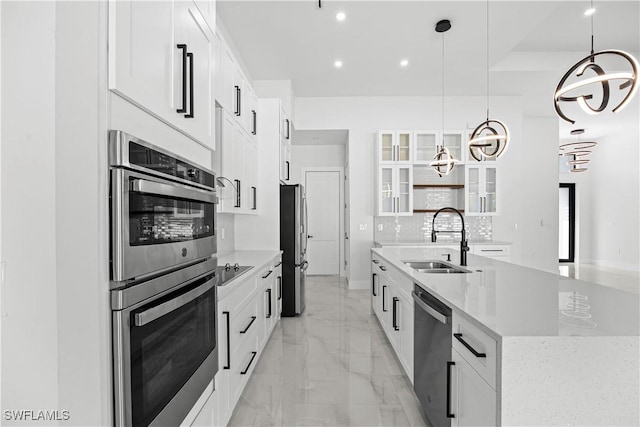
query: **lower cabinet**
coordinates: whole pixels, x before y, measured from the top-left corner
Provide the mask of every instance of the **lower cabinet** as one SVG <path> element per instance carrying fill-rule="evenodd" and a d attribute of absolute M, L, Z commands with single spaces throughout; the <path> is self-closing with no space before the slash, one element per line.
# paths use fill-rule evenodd
<path fill-rule="evenodd" d="M 278 256 L 265 264 L 256 267 L 249 277 L 248 273 L 238 278 L 239 283 L 231 283 L 227 289 L 223 288 L 223 296 L 219 290 L 218 307 L 218 351 L 219 369 L 215 377 L 215 389 L 199 413 L 192 426 L 226 426 L 241 395 L 258 362 L 262 351 L 280 317 L 277 308 L 277 276 L 282 258 Z"/>
<path fill-rule="evenodd" d="M 403 368 L 409 379 L 413 383 L 414 306 L 410 294 L 413 284 L 410 279 L 405 277 L 397 270 L 381 259 L 372 258 L 371 289 L 372 309 L 377 317 Z"/>
<path fill-rule="evenodd" d="M 452 412 L 455 416 L 452 420 L 452 426 L 493 426 L 497 425 L 496 413 L 496 392 L 464 358 L 460 355 L 456 349 L 452 349 L 452 361 L 456 364 L 452 366 L 451 400 Z"/>

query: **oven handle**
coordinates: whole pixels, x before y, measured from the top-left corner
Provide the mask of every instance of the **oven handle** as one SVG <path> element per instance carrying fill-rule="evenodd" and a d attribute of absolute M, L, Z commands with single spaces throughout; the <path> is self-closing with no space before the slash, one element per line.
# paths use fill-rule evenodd
<path fill-rule="evenodd" d="M 135 326 L 140 327 L 145 325 L 187 304 L 215 287 L 216 283 L 216 278 L 211 279 L 201 286 L 186 293 L 176 298 L 139 313 L 135 313 Z"/>
<path fill-rule="evenodd" d="M 185 199 L 196 201 L 212 203 L 217 203 L 217 199 L 215 193 L 204 190 L 194 189 L 187 188 L 179 185 L 173 185 L 142 179 L 133 179 L 131 182 L 131 191 L 141 193 L 152 194 L 171 197 L 175 197 Z"/>

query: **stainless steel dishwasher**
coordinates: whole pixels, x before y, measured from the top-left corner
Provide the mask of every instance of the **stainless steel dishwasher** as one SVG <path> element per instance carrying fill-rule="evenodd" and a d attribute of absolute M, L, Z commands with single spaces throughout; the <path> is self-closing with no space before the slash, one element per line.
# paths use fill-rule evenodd
<path fill-rule="evenodd" d="M 451 426 L 451 420 L 454 416 L 451 412 L 451 367 L 452 332 L 451 309 L 417 285 L 414 285 L 413 298 L 415 302 L 414 319 L 414 390 L 421 403 L 426 414 L 433 426 Z"/>

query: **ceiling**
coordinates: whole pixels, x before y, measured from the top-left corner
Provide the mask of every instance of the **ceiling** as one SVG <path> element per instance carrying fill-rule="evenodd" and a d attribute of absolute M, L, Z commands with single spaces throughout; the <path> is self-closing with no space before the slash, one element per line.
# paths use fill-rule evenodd
<path fill-rule="evenodd" d="M 291 79 L 297 97 L 354 96 L 383 96 L 442 95 L 442 35 L 433 30 L 439 19 L 451 19 L 452 29 L 445 33 L 445 95 L 486 95 L 486 1 L 323 1 L 322 10 L 314 0 L 270 1 L 218 0 L 218 15 L 243 60 L 252 79 Z M 489 6 L 490 91 L 492 95 L 536 95 L 544 91 L 551 93 L 556 82 L 572 64 L 590 52 L 590 19 L 582 14 L 589 5 L 589 1 L 492 1 Z M 640 1 L 630 1 L 600 1 L 595 3 L 594 28 L 596 49 L 613 48 L 640 52 Z M 342 23 L 336 20 L 338 10 L 348 15 Z M 403 69 L 398 63 L 406 57 L 410 65 Z M 339 58 L 345 65 L 337 70 L 333 64 Z"/>

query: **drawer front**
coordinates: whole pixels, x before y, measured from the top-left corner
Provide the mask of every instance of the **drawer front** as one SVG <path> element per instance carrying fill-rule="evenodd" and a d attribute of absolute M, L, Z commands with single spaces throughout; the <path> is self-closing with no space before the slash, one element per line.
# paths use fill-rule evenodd
<path fill-rule="evenodd" d="M 477 255 L 489 257 L 508 257 L 510 254 L 510 245 L 491 245 L 481 244 L 479 245 L 473 245 L 473 254 Z"/>
<path fill-rule="evenodd" d="M 452 339 L 453 347 L 485 380 L 492 388 L 496 388 L 497 345 L 497 341 L 466 319 L 454 312 L 453 319 L 453 335 Z"/>
<path fill-rule="evenodd" d="M 233 354 L 233 363 L 230 371 L 229 398 L 231 412 L 238 401 L 247 382 L 258 362 L 259 355 L 258 352 L 258 337 L 254 334 L 246 340 L 242 344 Z"/>
<path fill-rule="evenodd" d="M 224 302 L 226 306 L 232 308 L 240 306 L 253 295 L 257 288 L 259 276 L 255 273 L 259 270 L 251 269 L 246 273 L 227 285 L 218 287 L 218 303 Z"/>
<path fill-rule="evenodd" d="M 259 317 L 258 302 L 255 297 L 251 301 L 237 311 L 237 313 L 232 313 L 231 328 L 230 337 L 231 335 L 231 348 L 232 354 L 240 347 L 247 341 L 257 337 L 257 332 L 264 320 Z"/>

